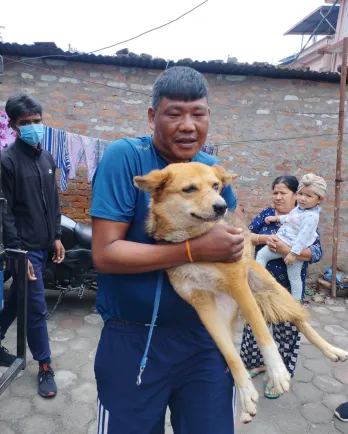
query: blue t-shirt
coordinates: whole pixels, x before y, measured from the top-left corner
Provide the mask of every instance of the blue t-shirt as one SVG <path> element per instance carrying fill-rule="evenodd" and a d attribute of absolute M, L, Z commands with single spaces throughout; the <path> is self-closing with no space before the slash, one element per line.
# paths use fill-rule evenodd
<path fill-rule="evenodd" d="M 144 175 L 155 169 L 162 169 L 169 164 L 158 154 L 153 144 L 151 136 L 145 136 L 134 139 L 121 139 L 110 145 L 104 154 L 93 180 L 93 196 L 90 214 L 93 217 L 131 224 L 125 240 L 139 243 L 150 244 L 155 244 L 154 240 L 147 235 L 145 228 L 145 223 L 148 213 L 150 195 L 134 187 L 133 176 Z M 151 322 L 158 272 L 151 272 L 135 274 L 100 274 L 98 279 L 97 308 L 105 322 L 111 317 L 146 324 Z M 157 321 L 157 325 L 186 326 L 200 326 L 201 322 L 193 308 L 179 297 L 172 287 L 166 273 L 163 282 L 162 293 Z M 236 206 L 236 199 L 230 185 L 223 190 L 222 195 L 226 201 L 229 209 L 234 210 Z M 210 166 L 219 162 L 216 158 L 199 151 L 192 161 L 200 162 Z"/>

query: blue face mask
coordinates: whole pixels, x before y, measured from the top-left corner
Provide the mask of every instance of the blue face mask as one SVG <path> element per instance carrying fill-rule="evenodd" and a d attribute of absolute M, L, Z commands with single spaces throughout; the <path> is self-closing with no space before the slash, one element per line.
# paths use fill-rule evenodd
<path fill-rule="evenodd" d="M 19 127 L 20 133 L 20 138 L 26 143 L 31 146 L 35 146 L 41 143 L 44 133 L 44 128 L 43 124 L 30 124 L 32 125 L 27 125 Z"/>

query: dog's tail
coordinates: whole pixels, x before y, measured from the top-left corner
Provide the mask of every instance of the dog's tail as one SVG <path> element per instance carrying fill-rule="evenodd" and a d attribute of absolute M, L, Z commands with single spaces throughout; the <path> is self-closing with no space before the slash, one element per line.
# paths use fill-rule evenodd
<path fill-rule="evenodd" d="M 262 266 L 252 259 L 247 260 L 248 268 L 248 281 L 257 303 L 267 323 L 271 323 L 307 321 L 308 317 L 307 311 L 303 308 L 299 302 L 295 300 L 287 290 L 277 282 L 271 274 Z"/>

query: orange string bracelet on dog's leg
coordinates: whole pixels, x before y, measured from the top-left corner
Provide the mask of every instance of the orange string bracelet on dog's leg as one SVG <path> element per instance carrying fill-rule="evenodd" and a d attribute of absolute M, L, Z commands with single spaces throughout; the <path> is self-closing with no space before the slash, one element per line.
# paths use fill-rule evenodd
<path fill-rule="evenodd" d="M 188 240 L 185 241 L 186 246 L 187 254 L 190 261 L 192 263 L 194 262 L 193 259 L 191 252 L 190 245 Z"/>

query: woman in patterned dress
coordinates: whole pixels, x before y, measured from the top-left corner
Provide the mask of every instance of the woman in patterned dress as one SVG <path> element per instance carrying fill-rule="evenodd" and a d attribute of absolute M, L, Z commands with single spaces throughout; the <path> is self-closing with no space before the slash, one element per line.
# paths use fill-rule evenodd
<path fill-rule="evenodd" d="M 261 247 L 267 244 L 271 250 L 287 255 L 290 251 L 290 247 L 275 236 L 280 226 L 280 223 L 272 223 L 268 225 L 264 222 L 267 216 L 281 215 L 287 214 L 295 207 L 296 201 L 296 193 L 298 186 L 298 180 L 293 176 L 280 176 L 273 182 L 272 187 L 273 193 L 272 200 L 274 207 L 265 208 L 254 218 L 249 227 L 251 234 L 251 241 L 256 247 L 256 254 Z M 273 335 L 284 362 L 291 376 L 293 377 L 299 352 L 300 340 L 300 334 L 294 325 L 290 323 L 280 323 L 273 326 Z M 241 357 L 252 378 L 266 370 L 262 355 L 256 343 L 255 338 L 248 323 L 244 328 L 241 349 Z M 322 254 L 319 232 L 317 230 L 318 236 L 313 245 L 308 248 L 304 249 L 298 259 L 303 261 L 301 276 L 303 284 L 302 300 L 305 293 L 305 281 L 307 273 L 308 264 L 320 261 Z M 266 267 L 279 283 L 291 292 L 291 287 L 288 279 L 286 266 L 283 258 L 269 261 Z M 280 396 L 267 377 L 264 394 L 267 398 L 274 399 Z"/>

